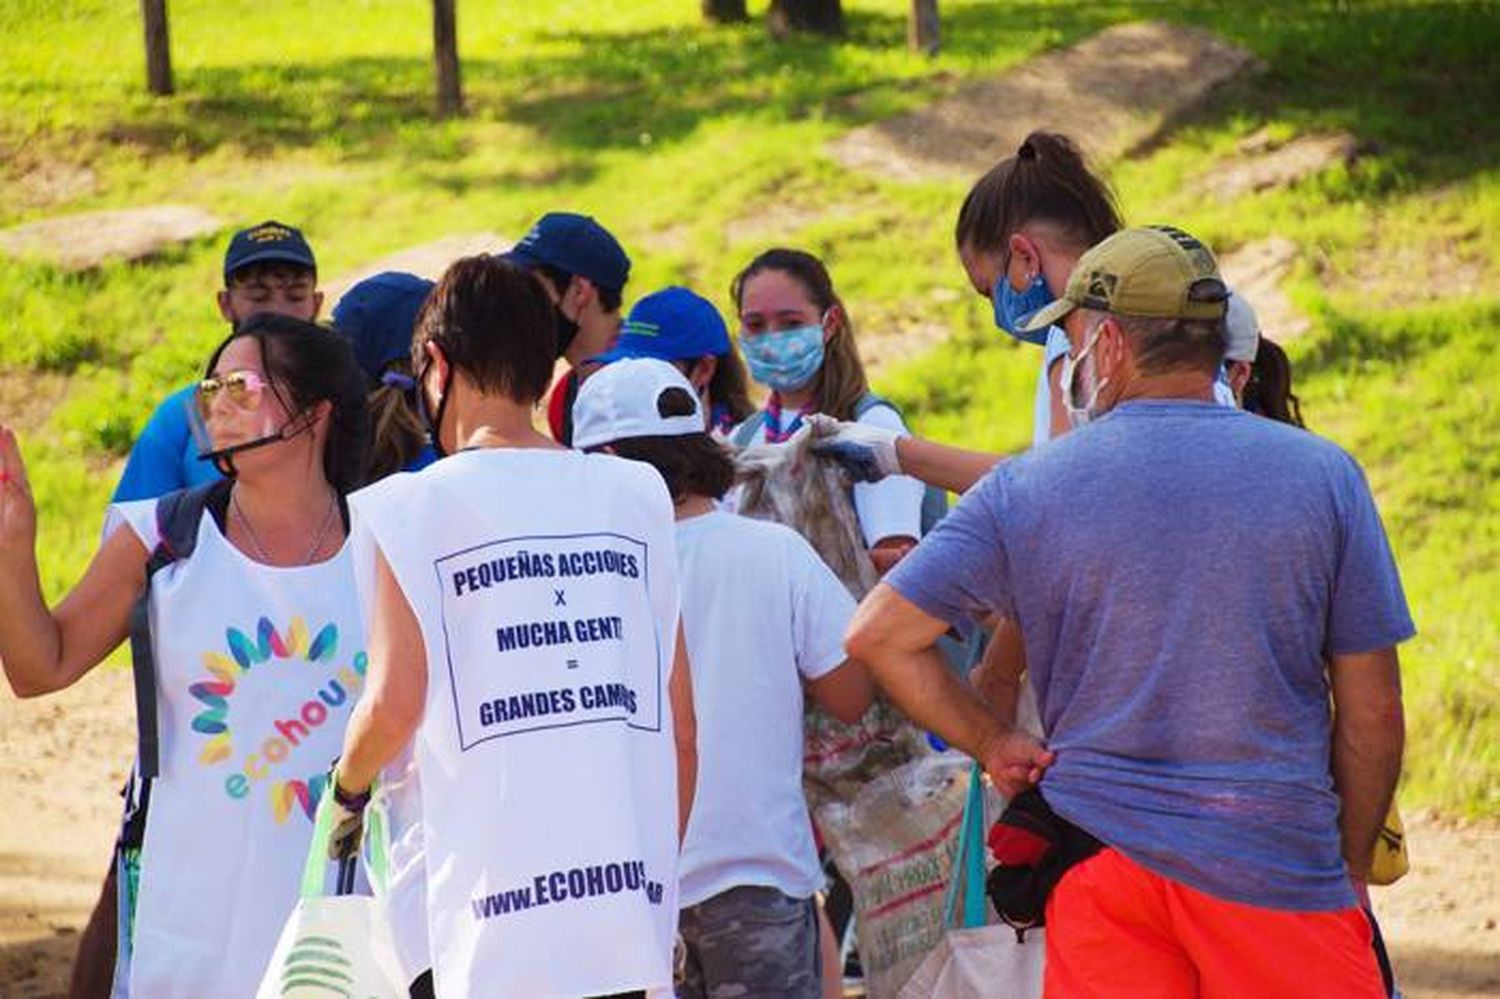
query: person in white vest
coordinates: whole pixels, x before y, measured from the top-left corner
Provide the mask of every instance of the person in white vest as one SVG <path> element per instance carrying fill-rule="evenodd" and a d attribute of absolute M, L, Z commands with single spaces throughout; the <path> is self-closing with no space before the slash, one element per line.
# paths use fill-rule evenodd
<path fill-rule="evenodd" d="M 718 501 L 733 483 L 734 467 L 726 449 L 706 432 L 701 403 L 689 379 L 667 361 L 642 358 L 614 361 L 583 383 L 573 409 L 574 445 L 646 463 L 660 472 L 674 498 L 685 637 L 694 673 L 694 707 L 702 740 L 695 804 L 685 838 L 679 872 L 681 926 L 687 960 L 677 999 L 732 995 L 816 999 L 822 995 L 815 894 L 823 882 L 802 787 L 803 685 L 824 708 L 846 722 L 856 722 L 872 702 L 872 687 L 865 667 L 847 660 L 841 643 L 855 606 L 845 587 L 801 536 L 787 527 L 718 510 Z"/>
<path fill-rule="evenodd" d="M 195 418 L 206 435 L 204 451 L 228 477 L 203 487 L 112 507 L 112 527 L 82 579 L 53 609 L 43 601 L 35 552 L 37 513 L 14 432 L 0 427 L 0 658 L 12 690 L 23 698 L 48 694 L 77 682 L 130 634 L 136 658 L 141 731 L 134 802 L 118 854 L 123 915 L 112 995 L 146 999 L 240 999 L 253 993 L 297 895 L 316 807 L 366 669 L 342 494 L 360 484 L 367 464 L 368 422 L 363 381 L 348 345 L 340 337 L 303 320 L 265 314 L 247 321 L 214 353 L 196 390 Z"/>
<path fill-rule="evenodd" d="M 431 992 L 442 997 L 584 997 L 671 988 L 678 843 L 690 809 L 696 769 L 691 687 L 680 629 L 672 502 L 659 475 L 640 463 L 563 449 L 533 427 L 531 413 L 547 387 L 557 349 L 553 304 L 535 277 L 511 262 L 481 255 L 452 264 L 423 308 L 414 336 L 419 398 L 441 460 L 420 472 L 395 475 L 351 498 L 362 577 L 369 568 L 370 693 L 353 714 L 333 793 L 343 809 L 335 850 L 350 850 L 375 777 L 409 748 L 411 768 L 401 783 L 422 830 L 420 918 L 413 930 L 411 892 L 392 887 L 393 915 L 400 935 L 424 934 L 432 968 Z M 393 837 L 402 840 L 406 820 L 393 823 Z"/>

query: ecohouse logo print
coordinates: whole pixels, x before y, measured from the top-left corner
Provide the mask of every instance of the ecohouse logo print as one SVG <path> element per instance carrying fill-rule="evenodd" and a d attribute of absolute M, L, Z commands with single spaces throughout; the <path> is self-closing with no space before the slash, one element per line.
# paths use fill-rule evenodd
<path fill-rule="evenodd" d="M 282 632 L 266 617 L 259 618 L 253 638 L 235 627 L 227 627 L 225 649 L 202 652 L 202 663 L 209 677 L 188 686 L 189 695 L 205 707 L 191 721 L 191 730 L 206 738 L 197 757 L 204 766 L 216 766 L 237 760 L 239 765 L 226 776 L 223 789 L 229 797 L 242 800 L 263 784 L 267 788 L 274 820 L 282 824 L 296 807 L 311 821 L 327 779 L 322 759 L 314 773 L 299 777 L 286 776 L 284 769 L 295 751 L 334 716 L 349 709 L 362 683 L 367 666 L 367 654 L 360 649 L 346 665 L 336 665 L 340 632 L 334 623 L 325 624 L 313 635 L 300 614 Z M 250 677 L 269 671 L 291 671 L 291 675 L 264 678 L 306 690 L 302 700 L 289 702 L 292 710 L 279 712 L 265 732 L 237 732 L 232 729 L 232 704 L 237 691 Z"/>

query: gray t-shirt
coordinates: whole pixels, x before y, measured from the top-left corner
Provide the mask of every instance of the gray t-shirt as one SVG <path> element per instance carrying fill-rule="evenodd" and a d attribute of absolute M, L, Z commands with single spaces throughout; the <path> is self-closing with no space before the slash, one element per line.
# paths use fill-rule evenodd
<path fill-rule="evenodd" d="M 1384 531 L 1359 465 L 1338 447 L 1301 430 L 1210 403 L 1174 401 L 1129 401 L 1094 423 L 997 466 L 885 580 L 929 614 L 952 622 L 968 612 L 993 610 L 1019 620 L 1049 745 L 1058 758 L 1043 780 L 1043 793 L 1058 812 L 1152 870 L 1223 899 L 1282 909 L 1327 910 L 1354 904 L 1340 850 L 1331 773 L 1327 656 L 1392 647 L 1415 633 Z"/>

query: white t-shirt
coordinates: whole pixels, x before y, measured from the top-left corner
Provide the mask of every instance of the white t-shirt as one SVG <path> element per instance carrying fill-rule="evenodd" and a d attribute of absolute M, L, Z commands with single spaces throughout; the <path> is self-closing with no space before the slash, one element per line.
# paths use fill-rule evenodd
<path fill-rule="evenodd" d="M 683 599 L 683 626 L 692 668 L 699 755 L 696 795 L 679 866 L 679 905 L 689 907 L 739 885 L 770 886 L 798 899 L 810 896 L 823 883 L 802 788 L 803 730 L 803 680 L 823 677 L 844 661 L 843 637 L 855 608 L 852 598 L 807 542 L 789 527 L 716 511 L 677 522 L 677 537 Z"/>
<path fill-rule="evenodd" d="M 411 749 L 415 770 L 391 815 L 395 842 L 411 844 L 402 814 L 418 816 L 428 938 L 437 994 L 570 997 L 669 987 L 676 922 L 677 803 L 675 746 L 668 690 L 678 619 L 677 569 L 671 502 L 660 476 L 648 465 L 570 451 L 490 449 L 460 452 L 417 473 L 394 475 L 350 497 L 361 560 L 379 548 L 420 625 L 428 667 L 427 700 Z M 410 851 L 396 862 L 398 883 L 412 884 Z M 393 906 L 413 894 L 392 887 Z M 403 946 L 412 971 L 420 958 Z"/>
<path fill-rule="evenodd" d="M 157 673 L 161 773 L 151 786 L 128 975 L 129 995 L 145 999 L 240 999 L 254 994 L 284 924 L 298 898 L 302 868 L 310 846 L 313 814 L 355 700 L 363 687 L 366 659 L 348 543 L 330 560 L 300 568 L 259 565 L 231 545 L 205 511 L 191 558 L 168 565 L 153 578 L 149 609 Z M 115 505 L 108 523 L 129 525 L 149 552 L 158 543 L 154 499 Z"/>
<path fill-rule="evenodd" d="M 866 545 L 871 547 L 884 538 L 907 537 L 919 539 L 921 535 L 921 510 L 925 488 L 922 482 L 910 476 L 894 475 L 875 483 L 855 483 L 852 493 L 855 510 Z M 899 413 L 891 405 L 877 404 L 868 407 L 856 422 L 897 432 L 903 436 L 909 436 L 910 432 Z M 798 416 L 797 411 L 782 411 L 779 431 L 792 424 Z M 764 416 L 768 424 L 772 418 L 767 411 Z"/>

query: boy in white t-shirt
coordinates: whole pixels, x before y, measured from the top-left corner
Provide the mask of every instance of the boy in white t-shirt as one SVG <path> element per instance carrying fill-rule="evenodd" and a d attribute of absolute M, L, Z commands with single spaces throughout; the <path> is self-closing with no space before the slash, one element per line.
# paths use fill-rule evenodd
<path fill-rule="evenodd" d="M 818 999 L 822 992 L 815 894 L 823 882 L 802 789 L 803 684 L 826 710 L 847 721 L 856 721 L 869 706 L 873 690 L 864 667 L 845 658 L 841 639 L 855 607 L 846 590 L 801 535 L 783 526 L 719 511 L 716 502 L 733 482 L 733 467 L 726 451 L 705 432 L 700 404 L 689 382 L 670 364 L 649 358 L 615 361 L 585 381 L 574 406 L 574 445 L 649 463 L 663 475 L 675 506 L 683 627 L 694 674 L 693 698 L 699 734 L 699 770 L 694 804 L 679 863 L 680 931 L 686 946 L 686 974 L 676 993 L 684 999 L 734 994 Z"/>

